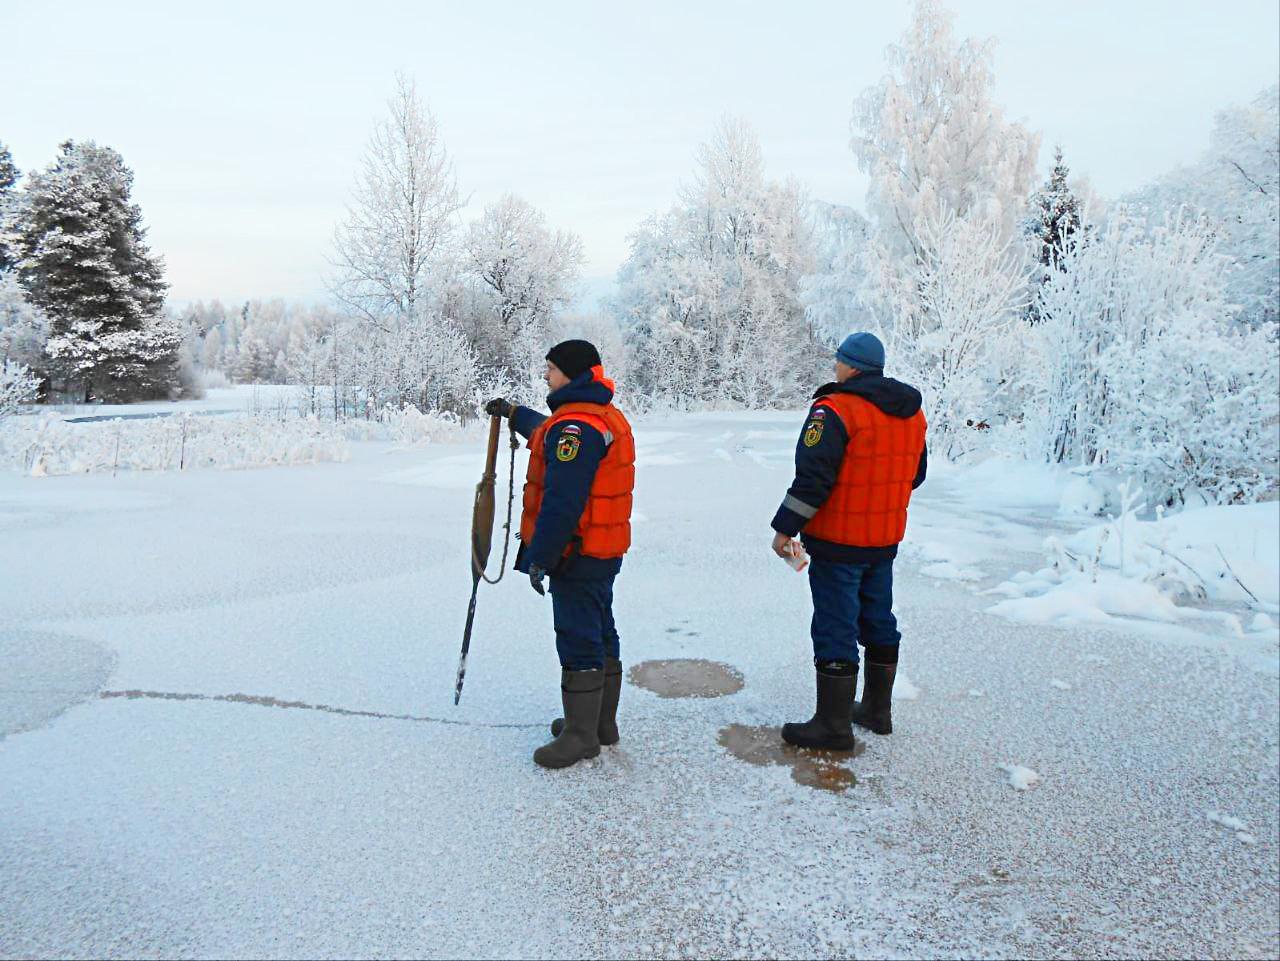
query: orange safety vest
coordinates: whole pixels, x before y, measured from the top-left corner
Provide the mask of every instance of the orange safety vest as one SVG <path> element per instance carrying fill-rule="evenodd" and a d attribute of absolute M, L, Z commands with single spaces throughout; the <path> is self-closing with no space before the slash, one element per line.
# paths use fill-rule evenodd
<path fill-rule="evenodd" d="M 905 419 L 888 415 L 866 399 L 853 394 L 837 393 L 820 398 L 817 405 L 826 408 L 840 418 L 849 439 L 837 480 L 824 504 L 804 527 L 804 534 L 846 546 L 883 547 L 899 544 L 905 535 L 908 505 L 924 445 L 927 425 L 922 410 Z"/>
<path fill-rule="evenodd" d="M 607 445 L 605 456 L 598 466 L 583 514 L 577 527 L 576 536 L 581 539 L 580 554 L 603 559 L 623 557 L 631 543 L 630 519 L 632 510 L 635 469 L 635 448 L 630 424 L 620 410 L 611 404 L 568 403 L 561 406 L 532 433 L 527 444 L 531 452 L 524 489 L 520 537 L 525 545 L 532 541 L 545 489 L 546 464 L 544 443 L 547 432 L 556 424 L 568 420 L 576 420 L 592 426 L 605 437 Z M 565 550 L 566 555 L 571 552 L 572 542 Z"/>

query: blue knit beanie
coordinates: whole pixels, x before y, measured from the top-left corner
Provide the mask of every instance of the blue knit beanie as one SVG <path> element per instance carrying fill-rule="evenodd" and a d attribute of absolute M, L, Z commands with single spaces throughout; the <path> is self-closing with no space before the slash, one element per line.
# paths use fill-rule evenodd
<path fill-rule="evenodd" d="M 883 370 L 885 359 L 885 351 L 882 342 L 874 335 L 868 332 L 857 332 L 848 335 L 840 345 L 836 352 L 837 359 L 848 366 L 864 372 L 879 372 Z"/>

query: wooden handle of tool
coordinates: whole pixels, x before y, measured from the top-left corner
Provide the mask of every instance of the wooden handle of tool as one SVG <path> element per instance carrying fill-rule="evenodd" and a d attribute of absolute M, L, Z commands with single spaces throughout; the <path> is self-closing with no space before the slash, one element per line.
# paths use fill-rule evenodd
<path fill-rule="evenodd" d="M 491 475 L 496 473 L 496 461 L 500 437 L 502 416 L 497 415 L 491 416 L 485 464 L 485 473 Z"/>

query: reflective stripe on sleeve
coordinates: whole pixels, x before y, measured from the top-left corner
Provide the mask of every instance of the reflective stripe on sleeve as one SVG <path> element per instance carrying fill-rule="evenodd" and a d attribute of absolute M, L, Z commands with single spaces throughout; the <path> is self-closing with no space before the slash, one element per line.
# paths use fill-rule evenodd
<path fill-rule="evenodd" d="M 807 519 L 811 519 L 816 515 L 818 508 L 809 505 L 788 494 L 784 499 L 782 506 Z"/>

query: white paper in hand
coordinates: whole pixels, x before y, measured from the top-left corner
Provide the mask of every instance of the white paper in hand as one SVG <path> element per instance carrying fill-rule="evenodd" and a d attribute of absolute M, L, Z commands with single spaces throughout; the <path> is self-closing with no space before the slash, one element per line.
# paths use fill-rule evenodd
<path fill-rule="evenodd" d="M 798 572 L 805 570 L 809 562 L 809 558 L 802 544 L 799 540 L 794 539 L 790 541 L 788 552 L 788 556 L 783 558 L 789 566 Z"/>

